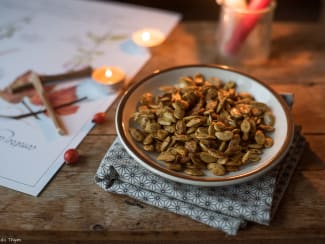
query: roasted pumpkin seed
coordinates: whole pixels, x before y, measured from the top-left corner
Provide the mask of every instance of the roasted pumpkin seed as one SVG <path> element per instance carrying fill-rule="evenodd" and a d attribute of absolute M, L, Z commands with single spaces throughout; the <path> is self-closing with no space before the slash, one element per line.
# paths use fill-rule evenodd
<path fill-rule="evenodd" d="M 129 129 L 130 134 L 133 139 L 143 145 L 143 150 L 159 153 L 157 159 L 166 162 L 166 168 L 176 171 L 180 171 L 193 176 L 203 176 L 206 168 L 214 175 L 223 175 L 228 172 L 239 170 L 241 166 L 253 162 L 259 161 L 264 149 L 272 146 L 274 142 L 270 134 L 274 131 L 275 117 L 270 108 L 264 103 L 255 100 L 249 92 L 236 92 L 236 82 L 232 81 L 223 82 L 218 77 L 212 77 L 207 80 L 202 74 L 198 73 L 193 76 L 185 76 L 180 78 L 180 87 L 170 86 L 159 87 L 163 94 L 156 96 L 149 92 L 142 95 L 136 111 L 131 117 L 137 126 Z"/>
<path fill-rule="evenodd" d="M 268 111 L 266 112 L 265 112 L 263 117 L 264 121 L 265 124 L 269 126 L 273 126 L 275 123 L 275 117 L 272 112 Z"/>
<path fill-rule="evenodd" d="M 171 162 L 175 160 L 176 158 L 177 157 L 169 152 L 163 151 L 165 152 L 161 152 L 158 156 L 157 159 L 162 161 Z"/>
<path fill-rule="evenodd" d="M 219 140 L 223 141 L 227 141 L 231 140 L 233 136 L 233 132 L 228 130 L 226 131 L 220 132 L 216 132 L 215 135 Z"/>
<path fill-rule="evenodd" d="M 146 151 L 152 152 L 156 149 L 155 148 L 153 144 L 148 144 L 150 145 L 143 145 L 143 149 Z"/>
<path fill-rule="evenodd" d="M 265 141 L 265 137 L 264 133 L 260 130 L 257 130 L 255 134 L 255 137 L 254 137 L 257 144 L 262 145 L 264 145 Z"/>
<path fill-rule="evenodd" d="M 219 164 L 215 164 L 215 167 L 212 168 L 211 171 L 214 175 L 219 176 L 225 175 L 226 171 L 225 167 L 224 166 Z"/>
<path fill-rule="evenodd" d="M 203 162 L 208 163 L 212 163 L 217 161 L 217 158 L 213 156 L 207 152 L 202 152 L 198 155 L 200 155 L 200 158 Z"/>
<path fill-rule="evenodd" d="M 167 168 L 172 170 L 175 171 L 181 171 L 182 169 L 182 165 L 178 163 L 166 163 Z"/>
<path fill-rule="evenodd" d="M 269 148 L 273 146 L 273 139 L 270 137 L 265 137 L 264 147 L 267 148 Z"/>
<path fill-rule="evenodd" d="M 130 128 L 129 130 L 131 135 L 133 138 L 135 140 L 139 142 L 142 142 L 144 140 L 144 136 L 138 129 L 134 128 Z"/>

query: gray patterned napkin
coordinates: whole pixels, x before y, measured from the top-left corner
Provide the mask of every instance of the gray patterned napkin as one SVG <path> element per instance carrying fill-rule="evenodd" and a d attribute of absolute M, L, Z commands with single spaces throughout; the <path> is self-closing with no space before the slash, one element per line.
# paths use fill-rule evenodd
<path fill-rule="evenodd" d="M 305 142 L 298 129 L 296 129 L 294 140 L 290 149 L 283 161 L 274 169 L 264 175 L 245 183 L 223 187 L 201 187 L 182 184 L 161 177 L 152 173 L 140 165 L 130 156 L 117 138 L 107 152 L 100 165 L 96 174 L 95 180 L 98 185 L 107 191 L 130 196 L 130 197 L 154 206 L 165 209 L 178 214 L 187 216 L 195 220 L 221 230 L 230 235 L 235 235 L 240 227 L 245 226 L 247 220 L 262 224 L 268 225 L 272 218 L 289 182 L 299 160 L 302 154 Z"/>
<path fill-rule="evenodd" d="M 281 199 L 288 185 L 303 152 L 305 141 L 300 132 L 300 128 L 298 126 L 295 132 L 294 140 L 287 154 L 280 164 L 269 172 L 257 178 L 245 183 L 223 187 L 201 187 L 188 185 L 175 182 L 158 176 L 147 170 L 140 165 L 130 156 L 117 138 L 107 152 L 98 169 L 95 178 L 96 183 L 106 191 L 126 195 L 145 203 L 182 215 L 187 216 L 195 220 L 221 230 L 230 235 L 236 235 L 239 228 L 244 227 L 247 221 L 268 225 L 275 213 Z M 290 108 L 293 103 L 293 95 L 289 93 L 287 94 L 281 94 Z"/>

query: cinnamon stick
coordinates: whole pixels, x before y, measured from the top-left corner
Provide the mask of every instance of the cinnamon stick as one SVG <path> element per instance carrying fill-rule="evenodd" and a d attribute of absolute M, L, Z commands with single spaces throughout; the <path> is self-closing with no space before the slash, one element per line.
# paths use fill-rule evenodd
<path fill-rule="evenodd" d="M 75 71 L 70 71 L 65 73 L 53 75 L 38 75 L 39 79 L 41 80 L 42 84 L 46 85 L 47 83 L 56 82 L 66 81 L 67 80 L 91 76 L 93 69 L 89 66 L 82 69 Z M 11 88 L 11 93 L 15 94 L 23 91 L 29 89 L 33 88 L 33 83 L 28 82 L 23 84 L 18 85 Z"/>
<path fill-rule="evenodd" d="M 57 116 L 55 112 L 46 95 L 46 93 L 41 81 L 37 75 L 33 72 L 32 72 L 30 76 L 30 79 L 35 88 L 35 89 L 40 97 L 42 102 L 46 108 L 47 111 L 49 116 L 52 120 L 57 130 L 60 135 L 64 135 L 67 134 L 67 133 L 62 123 Z"/>

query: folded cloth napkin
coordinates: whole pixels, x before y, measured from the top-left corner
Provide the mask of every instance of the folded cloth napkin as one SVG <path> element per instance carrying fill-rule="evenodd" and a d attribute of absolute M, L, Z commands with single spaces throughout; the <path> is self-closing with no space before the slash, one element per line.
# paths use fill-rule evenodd
<path fill-rule="evenodd" d="M 292 176 L 298 162 L 301 157 L 305 143 L 304 138 L 300 135 L 300 130 L 297 126 L 293 142 L 285 158 L 273 169 L 267 173 L 250 181 L 243 183 L 229 186 L 219 187 L 200 187 L 178 183 L 164 178 L 154 174 L 137 163 L 127 152 L 117 137 L 104 157 L 97 171 L 95 178 L 96 183 L 106 191 L 130 196 L 130 197 L 154 206 L 165 209 L 178 214 L 187 216 L 195 220 L 221 230 L 230 235 L 236 235 L 240 227 L 244 227 L 247 221 L 268 225 L 272 218 Z"/>
<path fill-rule="evenodd" d="M 181 215 L 185 215 L 200 222 L 216 228 L 223 231 L 228 234 L 235 235 L 240 227 L 244 227 L 246 220 L 268 225 L 275 212 L 294 171 L 303 151 L 304 145 L 304 140 L 299 131 L 296 131 L 293 143 L 288 153 L 281 163 L 274 169 L 264 175 L 245 183 L 222 187 L 199 187 L 177 183 L 161 177 L 152 173 L 140 165 L 130 156 L 117 138 L 109 149 L 102 161 L 95 177 L 96 183 L 105 190 L 110 192 L 127 195 L 138 200 L 157 207 L 166 209 L 170 211 Z"/>

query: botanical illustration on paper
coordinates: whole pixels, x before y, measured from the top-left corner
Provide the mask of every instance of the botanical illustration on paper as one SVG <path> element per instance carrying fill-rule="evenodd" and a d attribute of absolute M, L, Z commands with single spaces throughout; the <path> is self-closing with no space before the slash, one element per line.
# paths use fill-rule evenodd
<path fill-rule="evenodd" d="M 39 96 L 34 89 L 28 89 L 24 91 L 17 93 L 12 93 L 10 88 L 30 82 L 28 78 L 31 71 L 28 71 L 20 76 L 8 86 L 4 89 L 0 91 L 0 98 L 10 104 L 17 104 L 22 103 L 26 108 L 30 110 L 25 102 L 24 104 L 24 98 L 27 97 L 30 104 L 38 106 L 42 106 L 41 100 Z M 73 86 L 59 89 L 55 89 L 55 85 L 50 85 L 45 87 L 46 92 L 49 99 L 53 107 L 59 106 L 63 104 L 70 103 L 77 100 L 77 96 L 76 92 L 77 86 Z M 62 115 L 68 115 L 73 114 L 77 112 L 79 107 L 78 105 L 69 105 L 56 110 L 57 114 Z"/>
<path fill-rule="evenodd" d="M 0 40 L 10 38 L 14 36 L 18 31 L 22 30 L 25 25 L 30 24 L 30 23 L 32 19 L 31 17 L 24 17 L 18 20 L 4 25 L 0 25 Z"/>
<path fill-rule="evenodd" d="M 83 67 L 91 64 L 93 60 L 95 60 L 96 57 L 101 56 L 105 54 L 105 51 L 102 49 L 104 45 L 110 42 L 120 41 L 127 38 L 127 34 L 114 34 L 108 33 L 102 34 L 102 35 L 91 32 L 87 32 L 85 35 L 86 41 L 91 44 L 89 44 L 87 48 L 79 44 L 77 49 L 76 54 L 67 61 L 64 64 L 64 68 L 69 70 L 70 69 L 74 69 Z"/>

